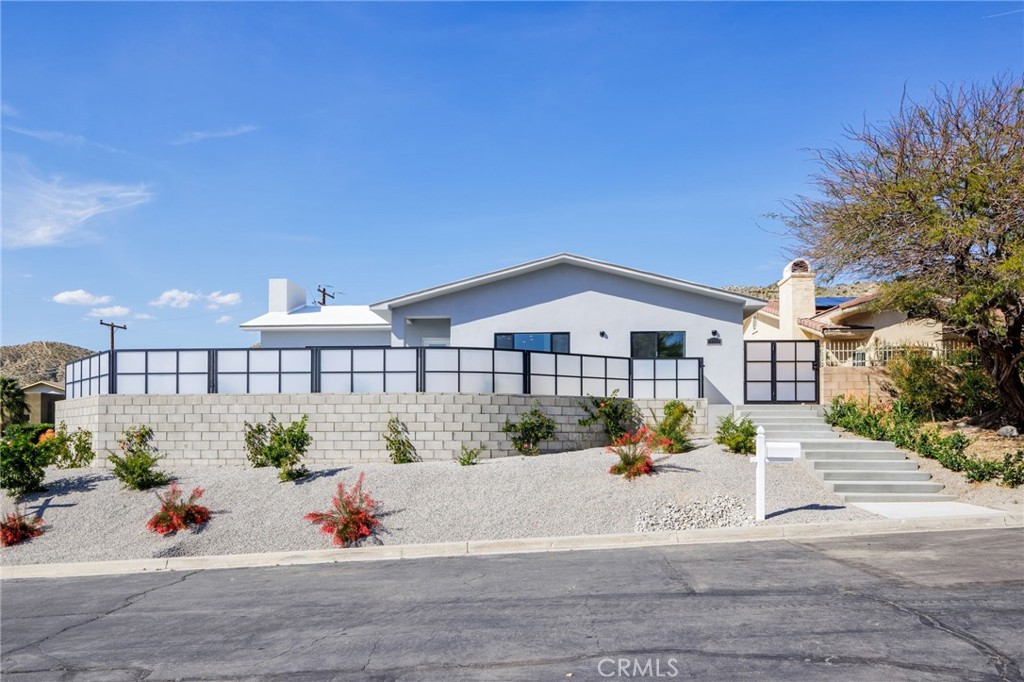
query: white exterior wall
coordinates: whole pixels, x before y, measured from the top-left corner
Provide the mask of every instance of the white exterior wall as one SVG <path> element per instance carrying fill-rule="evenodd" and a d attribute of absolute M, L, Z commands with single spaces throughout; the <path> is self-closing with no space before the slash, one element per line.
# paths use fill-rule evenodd
<path fill-rule="evenodd" d="M 281 330 L 283 331 L 261 331 L 260 336 L 261 348 L 301 348 L 311 346 L 391 346 L 391 333 L 386 330 L 315 331 Z"/>
<path fill-rule="evenodd" d="M 705 398 L 711 403 L 742 403 L 743 305 L 571 265 L 559 265 L 394 309 L 392 313 L 392 344 L 397 346 L 416 345 L 405 340 L 406 318 L 449 316 L 451 320 L 451 345 L 493 348 L 495 332 L 570 332 L 570 352 L 629 357 L 631 331 L 686 331 L 686 355 L 705 358 Z M 707 345 L 713 329 L 720 333 L 722 345 Z M 600 336 L 601 330 L 607 333 L 607 339 Z"/>

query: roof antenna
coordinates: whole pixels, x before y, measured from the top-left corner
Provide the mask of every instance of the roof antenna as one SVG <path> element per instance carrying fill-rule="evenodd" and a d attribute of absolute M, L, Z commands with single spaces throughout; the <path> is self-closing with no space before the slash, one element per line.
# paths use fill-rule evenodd
<path fill-rule="evenodd" d="M 333 286 L 328 284 L 326 285 L 318 285 L 317 291 L 320 296 L 319 304 L 322 306 L 327 306 L 327 299 L 329 298 L 333 300 L 335 297 L 335 293 L 328 293 L 327 287 L 331 287 Z"/>

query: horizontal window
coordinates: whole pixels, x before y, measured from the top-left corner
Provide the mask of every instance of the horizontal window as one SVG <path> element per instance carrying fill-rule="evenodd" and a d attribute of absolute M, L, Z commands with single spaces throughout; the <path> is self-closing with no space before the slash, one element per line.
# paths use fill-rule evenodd
<path fill-rule="evenodd" d="M 659 332 L 631 332 L 631 357 L 640 359 L 661 358 L 686 358 L 685 347 L 685 331 L 661 331 Z"/>
<path fill-rule="evenodd" d="M 499 349 L 508 349 L 562 353 L 569 353 L 569 333 L 496 333 L 494 348 Z"/>

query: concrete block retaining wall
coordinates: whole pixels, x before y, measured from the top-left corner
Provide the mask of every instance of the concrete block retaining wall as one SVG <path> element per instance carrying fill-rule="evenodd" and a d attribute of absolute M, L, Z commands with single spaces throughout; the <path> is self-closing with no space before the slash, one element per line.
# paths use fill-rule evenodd
<path fill-rule="evenodd" d="M 830 404 L 833 398 L 840 395 L 863 398 L 870 395 L 872 401 L 877 400 L 884 402 L 890 401 L 892 397 L 881 388 L 888 382 L 888 375 L 883 367 L 842 367 L 826 366 L 821 368 L 821 402 L 825 405 Z"/>
<path fill-rule="evenodd" d="M 542 443 L 542 451 L 563 451 L 603 445 L 601 425 L 582 427 L 577 422 L 585 414 L 576 397 L 416 393 L 404 394 L 187 395 L 103 395 L 57 402 L 57 422 L 65 421 L 71 431 L 79 427 L 92 432 L 97 465 L 107 466 L 106 454 L 118 451 L 116 441 L 127 426 L 145 424 L 154 429 L 154 443 L 169 464 L 196 465 L 245 465 L 244 422 L 266 421 L 271 413 L 284 423 L 309 415 L 308 429 L 314 440 L 305 458 L 309 463 L 330 464 L 358 461 L 388 461 L 382 436 L 390 413 L 405 422 L 413 445 L 424 460 L 449 460 L 464 446 L 488 446 L 484 458 L 515 455 L 509 436 L 499 431 L 508 417 L 514 420 L 536 403 L 558 423 L 557 441 Z M 707 404 L 705 400 L 684 401 L 696 408 L 695 434 L 707 433 Z M 660 418 L 665 400 L 635 400 L 648 419 L 652 407 Z"/>

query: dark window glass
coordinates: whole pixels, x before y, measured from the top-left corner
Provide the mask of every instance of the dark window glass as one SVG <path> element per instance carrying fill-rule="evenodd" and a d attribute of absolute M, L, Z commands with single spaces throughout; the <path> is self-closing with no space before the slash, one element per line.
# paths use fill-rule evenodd
<path fill-rule="evenodd" d="M 631 357 L 639 359 L 670 358 L 685 358 L 685 332 L 679 331 L 666 331 L 664 332 L 632 332 L 631 337 Z"/>
<path fill-rule="evenodd" d="M 662 358 L 685 358 L 685 332 L 678 331 L 672 332 L 658 332 L 658 350 L 657 357 Z"/>
<path fill-rule="evenodd" d="M 657 332 L 635 332 L 631 334 L 631 357 L 639 359 L 654 358 L 657 356 Z"/>
<path fill-rule="evenodd" d="M 495 349 L 511 349 L 565 353 L 569 353 L 569 333 L 496 333 L 495 338 Z"/>

